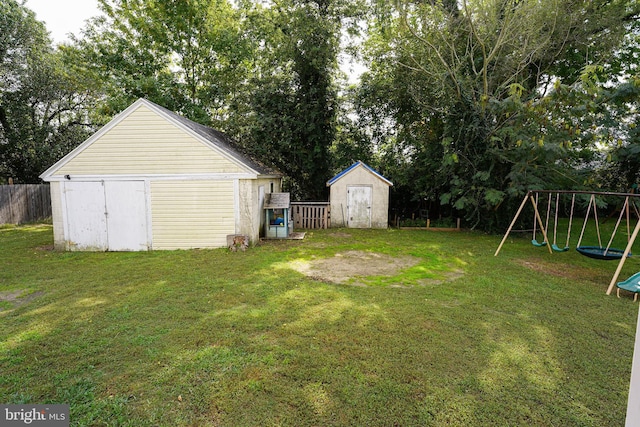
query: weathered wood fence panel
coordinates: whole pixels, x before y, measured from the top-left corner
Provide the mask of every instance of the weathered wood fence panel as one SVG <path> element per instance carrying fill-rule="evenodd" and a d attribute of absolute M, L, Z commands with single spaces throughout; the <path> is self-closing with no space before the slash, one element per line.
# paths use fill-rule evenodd
<path fill-rule="evenodd" d="M 49 184 L 19 184 L 15 185 L 0 185 L 0 224 L 18 224 L 45 219 L 52 216 L 51 203 Z"/>
<path fill-rule="evenodd" d="M 329 202 L 291 202 L 292 217 L 294 224 L 294 229 L 325 229 L 330 227 L 330 207 Z"/>

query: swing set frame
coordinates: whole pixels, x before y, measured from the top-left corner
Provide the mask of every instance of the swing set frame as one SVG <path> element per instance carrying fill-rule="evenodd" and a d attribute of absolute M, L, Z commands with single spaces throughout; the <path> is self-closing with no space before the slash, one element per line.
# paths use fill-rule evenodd
<path fill-rule="evenodd" d="M 526 194 L 494 255 L 497 256 L 502 248 L 527 202 L 531 202 L 535 215 L 534 224 L 537 223 L 543 235 L 543 241 L 547 247 L 550 254 L 554 252 L 550 243 L 547 234 L 547 230 L 543 223 L 537 204 L 537 198 L 539 194 L 548 194 L 549 201 L 554 194 L 558 197 L 562 194 L 571 194 L 573 199 L 577 194 L 590 195 L 589 209 L 592 203 L 595 205 L 595 196 L 604 196 L 625 197 L 625 203 L 622 209 L 627 209 L 627 226 L 629 223 L 628 209 L 631 204 L 629 199 L 640 199 L 640 194 L 632 193 L 601 192 L 570 190 L 530 190 Z M 628 240 L 627 244 L 606 292 L 607 296 L 612 293 L 625 262 L 630 253 L 635 240 L 640 232 L 640 214 L 636 225 Z M 580 238 L 581 241 L 588 217 L 589 211 L 587 214 Z M 615 233 L 622 217 L 622 211 L 616 227 Z M 613 234 L 609 243 L 609 247 L 613 238 Z M 596 216 L 596 225 L 598 228 L 598 222 Z M 573 200 L 572 201 L 572 215 L 573 213 Z M 599 232 L 597 237 L 600 239 Z M 557 206 L 556 208 L 556 217 L 557 215 Z M 606 251 L 610 250 L 608 246 Z"/>

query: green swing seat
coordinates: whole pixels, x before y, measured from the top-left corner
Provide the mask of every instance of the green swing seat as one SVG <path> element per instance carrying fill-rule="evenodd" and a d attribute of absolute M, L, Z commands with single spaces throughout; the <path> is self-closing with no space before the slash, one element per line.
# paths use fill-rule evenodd
<path fill-rule="evenodd" d="M 617 283 L 617 296 L 620 297 L 619 294 L 620 289 L 622 289 L 634 293 L 634 300 L 635 302 L 640 291 L 640 271 L 626 280 L 622 282 Z"/>

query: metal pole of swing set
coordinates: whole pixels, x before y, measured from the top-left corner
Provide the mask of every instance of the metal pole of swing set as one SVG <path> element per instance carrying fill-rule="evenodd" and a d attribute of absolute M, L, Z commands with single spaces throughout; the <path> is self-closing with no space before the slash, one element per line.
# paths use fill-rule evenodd
<path fill-rule="evenodd" d="M 494 256 L 497 256 L 509 235 L 516 222 L 524 207 L 528 199 L 530 200 L 533 206 L 536 218 L 541 229 L 543 236 L 544 240 L 547 244 L 547 247 L 550 253 L 553 253 L 551 246 L 547 237 L 546 231 L 544 227 L 536 204 L 534 200 L 532 195 L 532 191 L 529 191 L 525 196 L 520 206 L 513 219 L 495 253 Z"/>

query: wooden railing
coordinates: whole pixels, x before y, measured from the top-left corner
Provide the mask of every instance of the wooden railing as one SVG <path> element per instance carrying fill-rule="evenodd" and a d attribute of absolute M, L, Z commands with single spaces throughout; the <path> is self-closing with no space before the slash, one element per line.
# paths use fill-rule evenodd
<path fill-rule="evenodd" d="M 325 229 L 330 227 L 330 207 L 329 202 L 291 202 L 291 208 L 294 225 L 294 229 Z"/>

